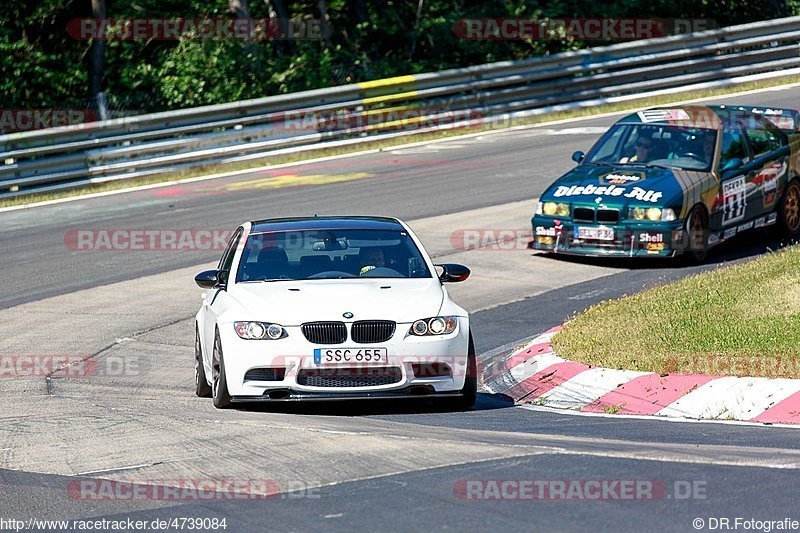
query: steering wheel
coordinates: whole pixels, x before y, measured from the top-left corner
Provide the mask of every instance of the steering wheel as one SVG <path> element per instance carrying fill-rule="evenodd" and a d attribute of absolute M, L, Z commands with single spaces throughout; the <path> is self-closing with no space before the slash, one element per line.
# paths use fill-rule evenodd
<path fill-rule="evenodd" d="M 690 152 L 688 152 L 683 154 L 679 157 L 684 157 L 694 159 L 700 162 L 706 163 L 705 162 L 705 158 L 701 156 L 698 154 Z"/>

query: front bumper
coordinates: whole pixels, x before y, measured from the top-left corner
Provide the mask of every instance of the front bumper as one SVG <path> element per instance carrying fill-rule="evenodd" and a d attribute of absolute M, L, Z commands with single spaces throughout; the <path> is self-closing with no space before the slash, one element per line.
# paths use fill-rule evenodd
<path fill-rule="evenodd" d="M 532 219 L 533 239 L 529 245 L 531 249 L 555 253 L 584 256 L 607 257 L 673 257 L 681 253 L 687 248 L 686 237 L 682 221 L 664 222 L 622 222 L 615 224 L 582 223 L 563 218 L 555 218 L 536 214 Z M 578 228 L 600 228 L 613 230 L 613 240 L 586 239 L 578 236 Z"/>
<path fill-rule="evenodd" d="M 340 345 L 319 345 L 307 341 L 299 327 L 286 327 L 287 337 L 277 340 L 243 340 L 236 335 L 231 324 L 220 324 L 220 330 L 228 389 L 233 401 L 265 401 L 349 399 L 412 397 L 435 395 L 458 395 L 465 384 L 469 338 L 469 318 L 460 317 L 455 332 L 444 336 L 416 337 L 407 334 L 411 324 L 397 324 L 396 331 L 389 341 L 377 344 L 361 344 L 350 341 Z M 363 386 L 313 386 L 301 383 L 302 373 L 335 373 L 340 369 L 344 371 L 355 369 L 358 375 L 375 375 L 392 368 L 392 374 L 399 374 L 399 380 L 386 384 Z M 314 350 L 326 348 L 386 348 L 389 362 L 381 364 L 340 363 L 332 366 L 314 362 Z M 281 369 L 283 373 L 268 381 L 255 380 L 247 372 L 255 369 Z M 449 370 L 448 375 L 437 375 L 433 373 L 418 375 L 420 365 L 446 366 Z"/>
<path fill-rule="evenodd" d="M 273 403 L 303 401 L 326 401 L 339 400 L 337 401 L 396 399 L 447 398 L 456 398 L 462 395 L 460 390 L 450 391 L 437 391 L 431 386 L 412 385 L 402 389 L 388 390 L 329 392 L 312 392 L 289 389 L 267 389 L 262 396 L 257 397 L 251 396 L 232 396 L 231 401 L 235 403 L 248 403 L 252 402 L 265 403 Z"/>

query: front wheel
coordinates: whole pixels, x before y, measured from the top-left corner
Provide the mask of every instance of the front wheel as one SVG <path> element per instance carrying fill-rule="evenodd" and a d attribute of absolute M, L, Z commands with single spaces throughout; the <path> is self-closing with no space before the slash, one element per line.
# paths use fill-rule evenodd
<path fill-rule="evenodd" d="M 465 383 L 460 392 L 460 396 L 456 398 L 448 399 L 445 404 L 454 410 L 465 411 L 472 409 L 476 401 L 477 393 L 477 364 L 474 344 L 471 332 L 470 331 L 467 359 Z"/>
<path fill-rule="evenodd" d="M 709 236 L 708 219 L 704 209 L 698 205 L 693 208 L 686 220 L 685 229 L 688 240 L 688 247 L 684 255 L 685 260 L 690 264 L 701 264 L 706 260 L 708 253 L 708 242 Z"/>
<path fill-rule="evenodd" d="M 212 382 L 213 382 L 212 392 L 213 402 L 214 406 L 219 409 L 225 409 L 231 407 L 231 398 L 228 390 L 221 342 L 218 331 L 215 336 L 212 370 L 213 376 Z"/>
<path fill-rule="evenodd" d="M 210 397 L 212 394 L 212 389 L 207 380 L 205 372 L 200 341 L 199 331 L 196 325 L 195 356 L 195 375 L 196 395 L 199 397 Z"/>
<path fill-rule="evenodd" d="M 779 207 L 778 220 L 784 235 L 794 240 L 800 239 L 800 181 L 794 180 L 788 184 Z"/>

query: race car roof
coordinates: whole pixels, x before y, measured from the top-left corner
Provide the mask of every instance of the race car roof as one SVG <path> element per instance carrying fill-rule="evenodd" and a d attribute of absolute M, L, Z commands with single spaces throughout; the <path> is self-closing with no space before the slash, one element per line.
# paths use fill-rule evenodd
<path fill-rule="evenodd" d="M 398 220 L 386 217 L 350 216 L 316 216 L 312 217 L 294 217 L 267 219 L 252 221 L 251 233 L 281 231 L 298 231 L 321 230 L 350 229 L 402 230 L 403 227 Z"/>
<path fill-rule="evenodd" d="M 617 124 L 629 123 L 660 124 L 692 128 L 699 128 L 719 130 L 725 126 L 752 121 L 757 122 L 762 116 L 784 131 L 796 132 L 800 123 L 800 112 L 795 110 L 774 108 L 716 105 L 718 106 L 680 106 L 653 108 L 633 113 L 619 120 Z"/>

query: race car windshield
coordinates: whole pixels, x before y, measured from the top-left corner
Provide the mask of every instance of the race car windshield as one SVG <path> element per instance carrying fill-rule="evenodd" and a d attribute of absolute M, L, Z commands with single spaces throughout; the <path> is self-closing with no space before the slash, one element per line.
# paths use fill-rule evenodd
<path fill-rule="evenodd" d="M 664 167 L 702 171 L 710 171 L 713 160 L 717 134 L 715 130 L 700 128 L 688 128 L 675 126 L 642 124 L 623 124 L 614 126 L 594 145 L 584 161 L 589 164 L 602 164 L 616 166 L 622 165 Z"/>
<path fill-rule="evenodd" d="M 406 232 L 368 229 L 336 229 L 329 230 L 289 231 L 257 233 L 249 236 L 245 244 L 236 277 L 236 282 L 358 278 L 430 278 L 431 274 L 418 248 Z"/>

